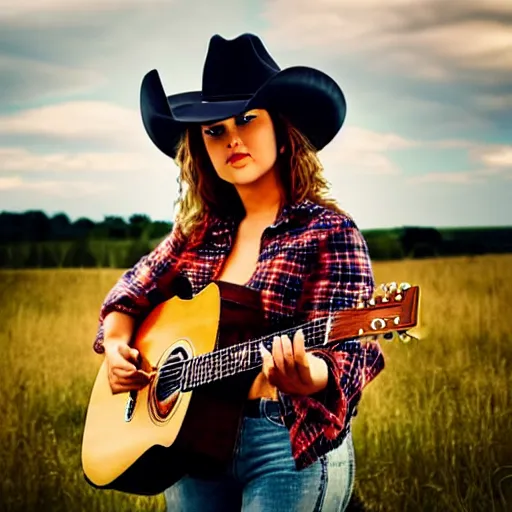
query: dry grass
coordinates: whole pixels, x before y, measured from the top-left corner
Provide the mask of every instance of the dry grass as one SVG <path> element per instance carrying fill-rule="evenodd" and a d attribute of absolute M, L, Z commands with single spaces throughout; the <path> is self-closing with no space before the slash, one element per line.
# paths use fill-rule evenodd
<path fill-rule="evenodd" d="M 509 297 L 512 279 L 512 255 L 423 261 L 412 261 L 374 264 L 378 282 L 404 280 L 422 286 L 422 323 L 428 334 L 419 344 L 400 345 L 384 342 L 387 369 L 367 388 L 354 423 L 357 458 L 357 492 L 369 511 L 487 511 L 512 509 L 512 371 L 511 323 Z M 0 271 L 0 322 L 1 374 L 0 403 L 4 404 L 0 417 L 0 509 L 12 511 L 50 510 L 55 511 L 163 511 L 164 503 L 162 497 L 140 498 L 91 489 L 83 480 L 80 463 L 81 436 L 88 395 L 101 358 L 91 351 L 100 301 L 119 275 L 117 270 Z"/>

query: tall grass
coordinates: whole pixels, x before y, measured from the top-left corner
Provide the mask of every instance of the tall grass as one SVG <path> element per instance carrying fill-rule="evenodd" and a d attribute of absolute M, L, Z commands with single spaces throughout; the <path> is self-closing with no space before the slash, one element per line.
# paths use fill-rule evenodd
<path fill-rule="evenodd" d="M 512 510 L 512 371 L 510 303 L 512 255 L 374 264 L 377 282 L 407 281 L 421 286 L 422 328 L 426 336 L 418 343 L 403 344 L 382 342 L 386 357 L 386 369 L 366 390 L 354 424 L 357 465 L 356 491 L 368 511 L 473 511 Z M 163 497 L 134 497 L 111 491 L 97 491 L 84 482 L 80 462 L 81 436 L 89 395 L 101 358 L 91 350 L 101 300 L 120 274 L 119 270 L 86 270 L 0 271 L 0 404 L 0 509 L 11 511 L 164 511 Z"/>

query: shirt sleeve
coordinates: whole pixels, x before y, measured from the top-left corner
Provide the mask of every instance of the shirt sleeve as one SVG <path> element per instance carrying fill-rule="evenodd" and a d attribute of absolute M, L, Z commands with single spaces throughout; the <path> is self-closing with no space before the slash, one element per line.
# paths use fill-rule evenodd
<path fill-rule="evenodd" d="M 328 439 L 335 439 L 345 427 L 360 397 L 363 386 L 373 378 L 383 367 L 383 359 L 378 343 L 350 340 L 334 344 L 330 347 L 312 350 L 315 355 L 322 358 L 327 364 L 329 371 L 328 383 L 325 389 L 315 395 L 305 396 L 291 395 L 281 398 L 285 413 L 285 419 L 290 427 L 293 447 L 307 446 L 315 443 L 317 437 L 323 435 Z M 353 221 L 349 219 L 327 230 L 319 241 L 319 258 L 315 269 L 306 281 L 298 310 L 299 320 L 306 322 L 345 309 L 354 307 L 359 299 L 367 300 L 372 297 L 375 285 L 370 257 L 366 241 Z"/>
<path fill-rule="evenodd" d="M 169 235 L 148 254 L 144 256 L 130 269 L 125 272 L 106 296 L 100 308 L 99 324 L 93 347 L 94 351 L 100 354 L 104 352 L 104 327 L 103 323 L 106 316 L 114 310 L 137 318 L 142 314 L 147 312 L 152 305 L 148 295 L 154 290 L 161 289 L 171 278 L 179 255 L 185 243 L 185 237 L 177 223 L 175 223 Z"/>

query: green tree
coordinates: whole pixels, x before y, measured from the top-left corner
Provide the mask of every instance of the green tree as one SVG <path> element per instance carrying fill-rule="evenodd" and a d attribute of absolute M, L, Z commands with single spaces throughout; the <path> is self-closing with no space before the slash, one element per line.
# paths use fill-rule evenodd
<path fill-rule="evenodd" d="M 63 262 L 64 267 L 78 268 L 89 267 L 96 267 L 96 259 L 90 249 L 90 244 L 88 238 L 82 238 L 75 241 L 70 245 Z"/>

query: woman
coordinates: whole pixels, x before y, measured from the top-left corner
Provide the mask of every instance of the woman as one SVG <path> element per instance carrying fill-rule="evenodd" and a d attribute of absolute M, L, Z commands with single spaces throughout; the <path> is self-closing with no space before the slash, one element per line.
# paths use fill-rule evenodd
<path fill-rule="evenodd" d="M 116 394 L 145 386 L 151 376 L 136 368 L 137 351 L 128 345 L 138 319 L 150 309 L 154 291 L 165 295 L 169 276 L 179 271 L 190 279 L 194 294 L 213 280 L 244 285 L 260 292 L 266 321 L 276 327 L 293 318 L 296 325 L 354 305 L 372 297 L 374 282 L 366 243 L 352 219 L 324 196 L 327 188 L 316 152 L 329 143 L 343 125 L 346 110 L 344 95 L 332 79 L 320 71 L 303 67 L 280 70 L 257 36 L 246 34 L 229 41 L 217 35 L 211 39 L 204 68 L 202 91 L 166 97 L 156 70 L 147 74 L 141 88 L 141 112 L 146 130 L 157 147 L 180 165 L 179 212 L 171 234 L 156 248 L 125 273 L 108 295 L 102 307 L 95 351 L 106 353 L 111 389 Z M 250 387 L 233 464 L 210 480 L 187 476 L 165 491 L 168 510 L 232 511 L 332 511 L 345 510 L 353 489 L 355 464 L 350 422 L 364 386 L 383 369 L 383 359 L 378 344 L 353 341 L 305 352 L 303 331 L 298 329 L 292 337 L 275 337 L 271 352 L 262 348 L 263 368 Z"/>

